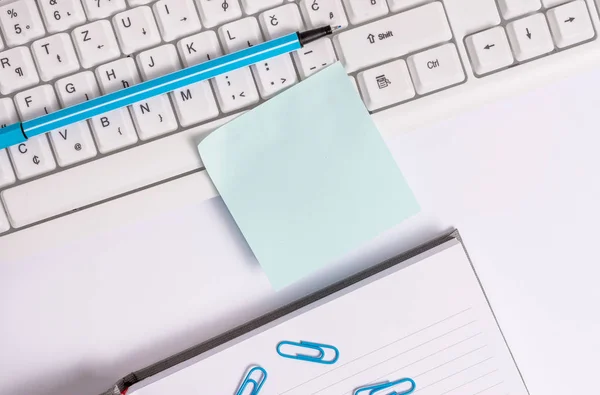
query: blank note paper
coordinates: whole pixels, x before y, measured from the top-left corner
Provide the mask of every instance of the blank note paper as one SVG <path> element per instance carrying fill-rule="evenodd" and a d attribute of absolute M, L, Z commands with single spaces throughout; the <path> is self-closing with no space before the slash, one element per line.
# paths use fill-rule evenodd
<path fill-rule="evenodd" d="M 334 64 L 253 110 L 237 118 L 210 135 L 199 146 L 199 152 L 211 178 L 274 288 L 282 288 L 331 262 L 418 212 L 418 204 L 342 66 Z"/>
<path fill-rule="evenodd" d="M 197 395 L 234 395 L 244 374 L 252 366 L 260 365 L 269 373 L 260 395 L 355 395 L 355 390 L 369 384 L 412 378 L 416 384 L 415 395 L 528 395 L 527 390 L 462 246 L 456 239 L 438 247 L 423 257 L 389 269 L 247 334 L 203 354 L 130 390 L 127 395 L 155 395 L 174 394 Z M 276 353 L 276 345 L 283 340 L 306 340 L 337 346 L 340 358 L 332 365 L 305 362 L 281 357 Z M 391 391 L 384 391 L 380 395 L 388 395 Z"/>

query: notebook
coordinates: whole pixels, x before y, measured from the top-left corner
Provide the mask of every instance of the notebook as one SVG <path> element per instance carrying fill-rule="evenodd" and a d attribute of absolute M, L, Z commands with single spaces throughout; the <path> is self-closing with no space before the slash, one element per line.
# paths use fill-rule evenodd
<path fill-rule="evenodd" d="M 260 365 L 268 374 L 259 395 L 354 395 L 357 389 L 369 385 L 406 378 L 414 380 L 416 387 L 414 394 L 423 395 L 527 395 L 527 389 L 500 329 L 459 236 L 455 231 L 313 294 L 218 337 L 126 377 L 106 394 L 149 395 L 179 394 L 192 395 L 235 395 L 249 369 Z M 334 346 L 340 352 L 337 360 L 330 364 L 315 363 L 279 356 L 276 346 L 283 341 L 297 342 L 305 341 Z M 383 391 L 376 394 L 386 395 L 391 392 Z"/>

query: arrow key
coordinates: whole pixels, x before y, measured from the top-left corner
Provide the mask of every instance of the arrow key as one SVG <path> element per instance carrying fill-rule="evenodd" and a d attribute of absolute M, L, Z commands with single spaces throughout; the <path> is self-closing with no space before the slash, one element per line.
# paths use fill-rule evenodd
<path fill-rule="evenodd" d="M 552 34 L 558 48 L 564 48 L 590 39 L 594 37 L 594 29 L 584 0 L 578 0 L 552 9 L 547 12 L 547 16 Z"/>
<path fill-rule="evenodd" d="M 514 50 L 515 58 L 519 61 L 525 61 L 554 51 L 554 45 L 550 31 L 544 14 L 538 13 L 510 23 L 506 27 L 507 32 L 511 45 Z"/>
<path fill-rule="evenodd" d="M 507 67 L 512 64 L 514 60 L 507 36 L 503 28 L 499 26 L 473 35 L 466 38 L 466 44 L 474 72 L 478 75 L 481 75 Z"/>

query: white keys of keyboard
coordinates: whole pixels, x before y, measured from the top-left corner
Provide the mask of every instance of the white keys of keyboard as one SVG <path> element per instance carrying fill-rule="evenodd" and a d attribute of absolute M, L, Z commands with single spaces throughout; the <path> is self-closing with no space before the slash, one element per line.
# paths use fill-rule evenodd
<path fill-rule="evenodd" d="M 372 111 L 381 108 L 410 99 L 415 96 L 415 92 L 405 60 L 398 60 L 365 71 L 358 74 L 357 79 L 367 108 Z"/>
<path fill-rule="evenodd" d="M 554 50 L 554 46 L 549 28 L 544 15 L 540 13 L 509 23 L 506 27 L 508 36 L 516 58 L 518 61 L 522 61 L 537 57 L 550 52 Z"/>
<path fill-rule="evenodd" d="M 247 14 L 253 14 L 282 4 L 284 0 L 241 0 L 243 8 Z"/>
<path fill-rule="evenodd" d="M 153 9 L 158 21 L 158 25 L 164 41 L 171 41 L 197 32 L 201 30 L 201 24 L 193 0 L 160 0 L 154 4 Z"/>
<path fill-rule="evenodd" d="M 270 40 L 291 33 L 304 30 L 304 25 L 297 4 L 287 4 L 263 13 L 259 16 L 259 21 L 266 38 Z"/>
<path fill-rule="evenodd" d="M 86 17 L 82 6 L 80 0 L 47 0 L 38 2 L 41 9 L 43 19 L 49 32 L 52 33 L 64 31 L 84 23 L 86 22 Z"/>
<path fill-rule="evenodd" d="M 115 15 L 113 21 L 119 42 L 124 53 L 128 55 L 160 44 L 161 38 L 151 9 L 147 6 L 141 6 Z"/>
<path fill-rule="evenodd" d="M 202 22 L 205 27 L 210 28 L 238 19 L 242 17 L 242 11 L 238 0 L 196 0 Z"/>
<path fill-rule="evenodd" d="M 481 31 L 499 25 L 501 21 L 500 15 L 495 0 L 445 0 L 444 5 L 451 25 L 454 31 L 456 36 L 462 36 Z"/>
<path fill-rule="evenodd" d="M 250 67 L 258 83 L 260 93 L 263 98 L 267 98 L 297 82 L 297 77 L 289 54 L 286 54 L 270 59 Z M 227 52 L 234 52 L 263 42 L 263 40 L 258 23 L 254 17 L 248 17 L 223 26 L 219 30 L 219 35 L 224 46 Z"/>
<path fill-rule="evenodd" d="M 72 35 L 79 58 L 84 68 L 90 68 L 117 58 L 121 55 L 114 33 L 109 21 L 101 20 L 77 28 L 73 30 Z"/>
<path fill-rule="evenodd" d="M 39 77 L 36 70 L 30 51 L 27 47 L 18 47 L 0 53 L 0 93 L 7 95 L 34 85 L 39 84 Z"/>
<path fill-rule="evenodd" d="M 512 64 L 514 60 L 507 36 L 503 28 L 499 26 L 494 28 L 475 34 L 466 38 L 466 44 L 471 60 L 474 71 L 477 75 L 481 75 L 507 67 Z"/>
<path fill-rule="evenodd" d="M 27 179 L 54 170 L 56 165 L 49 143 L 45 135 L 40 135 L 29 138 L 26 142 L 10 147 L 9 151 L 14 163 L 17 177 L 22 180 Z M 50 112 L 48 105 L 49 97 L 48 86 L 39 86 L 26 91 L 18 93 L 14 98 L 19 115 L 22 120 L 28 120 L 45 114 Z"/>
<path fill-rule="evenodd" d="M 563 4 L 568 2 L 572 0 L 542 0 L 542 3 L 544 7 L 549 8 L 562 4 Z"/>
<path fill-rule="evenodd" d="M 498 0 L 499 6 L 502 13 L 505 19 L 510 19 L 527 14 L 528 13 L 536 11 L 541 8 L 541 4 L 540 0 Z"/>
<path fill-rule="evenodd" d="M 96 151 L 87 122 L 83 121 L 59 130 L 55 130 L 49 133 L 50 137 L 58 163 L 62 166 L 67 166 L 90 158 L 96 155 Z M 53 88 L 49 85 L 42 85 L 21 93 L 15 95 L 15 101 L 20 114 L 23 119 L 29 119 L 58 110 L 59 106 Z"/>
<path fill-rule="evenodd" d="M 164 95 L 160 95 L 137 103 L 130 107 L 136 128 L 141 139 L 145 140 L 174 131 L 178 126 L 168 96 Z M 96 69 L 96 75 L 105 94 L 139 83 L 140 79 L 138 73 L 134 60 L 130 58 L 124 58 L 99 67 Z"/>
<path fill-rule="evenodd" d="M 0 99 L 0 129 L 19 121 L 18 116 L 13 101 L 9 98 Z M 16 178 L 9 161 L 7 150 L 0 150 L 0 188 L 15 182 Z"/>
<path fill-rule="evenodd" d="M 183 39 L 178 42 L 177 46 L 185 67 L 187 67 L 213 59 L 223 55 L 215 31 L 206 31 Z"/>
<path fill-rule="evenodd" d="M 3 207 L 0 204 L 0 233 L 3 233 L 9 230 L 10 230 L 10 225 L 7 217 Z"/>
<path fill-rule="evenodd" d="M 125 0 L 81 0 L 82 2 L 89 20 L 93 20 L 106 18 L 118 12 L 122 11 L 126 9 L 126 5 Z"/>
<path fill-rule="evenodd" d="M 344 0 L 344 3 L 348 12 L 348 17 L 353 24 L 358 24 L 378 18 L 385 15 L 389 12 L 388 6 L 385 0 Z"/>
<path fill-rule="evenodd" d="M 169 93 L 174 103 L 177 116 L 182 126 L 186 127 L 218 116 L 219 112 L 216 102 L 208 81 L 203 81 Z M 171 44 L 161 46 L 152 49 L 138 55 L 137 62 L 142 74 L 144 80 L 152 79 L 179 70 L 181 67 L 175 47 Z"/>
<path fill-rule="evenodd" d="M 409 57 L 407 62 L 416 90 L 420 94 L 425 94 L 453 85 L 457 84 L 465 80 L 465 76 L 458 53 L 454 44 L 446 44 L 441 46 L 425 51 Z"/>
<path fill-rule="evenodd" d="M 352 72 L 362 68 L 377 64 L 415 51 L 448 41 L 452 38 L 452 32 L 448 23 L 442 4 L 438 1 L 421 7 L 388 17 L 339 34 L 333 38 L 341 60 L 345 67 L 347 72 Z"/>
<path fill-rule="evenodd" d="M 388 0 L 389 7 L 392 12 L 402 11 L 411 8 L 421 5 L 422 5 L 430 1 L 431 0 Z"/>
<path fill-rule="evenodd" d="M 128 0 L 128 4 L 132 7 L 149 4 L 150 3 L 155 0 Z"/>
<path fill-rule="evenodd" d="M 44 36 L 45 32 L 43 23 L 34 0 L 21 0 L 9 3 L 0 7 L 0 27 L 8 45 L 13 46 L 25 44 L 37 38 Z"/>
<path fill-rule="evenodd" d="M 7 151 L 3 149 L 0 152 L 0 188 L 11 184 L 15 182 L 16 178 L 9 160 Z"/>
<path fill-rule="evenodd" d="M 328 37 L 310 43 L 306 45 L 301 49 L 292 53 L 299 71 L 302 80 L 315 73 L 326 66 L 336 62 L 337 60 L 332 44 Z"/>
<path fill-rule="evenodd" d="M 122 108 L 95 117 L 90 120 L 91 127 L 100 153 L 108 153 L 136 143 L 138 139 L 135 129 L 127 108 Z M 62 79 L 56 82 L 55 87 L 61 103 L 63 107 L 71 106 L 96 97 L 100 95 L 99 89 L 95 77 L 91 71 L 86 71 Z"/>
<path fill-rule="evenodd" d="M 8 157 L 6 150 L 2 149 L 0 152 L 0 188 L 11 184 L 15 182 L 16 180 L 10 161 Z"/>
<path fill-rule="evenodd" d="M 13 162 L 18 179 L 23 180 L 31 178 L 51 171 L 57 167 L 51 151 L 46 135 L 39 135 L 30 138 L 25 142 L 9 148 L 9 152 Z"/>
<path fill-rule="evenodd" d="M 73 73 L 79 69 L 79 63 L 71 40 L 68 34 L 64 33 L 53 35 L 34 42 L 32 46 L 33 55 L 37 65 L 41 79 L 44 81 L 49 81 L 62 76 Z"/>
<path fill-rule="evenodd" d="M 346 14 L 340 0 L 300 0 L 300 8 L 309 29 L 310 28 L 317 28 L 324 25 L 339 25 L 345 28 L 348 24 Z"/>
<path fill-rule="evenodd" d="M 548 11 L 547 15 L 552 34 L 558 48 L 563 48 L 591 39 L 594 35 L 594 29 L 584 0 L 578 0 L 573 2 L 557 7 Z"/>

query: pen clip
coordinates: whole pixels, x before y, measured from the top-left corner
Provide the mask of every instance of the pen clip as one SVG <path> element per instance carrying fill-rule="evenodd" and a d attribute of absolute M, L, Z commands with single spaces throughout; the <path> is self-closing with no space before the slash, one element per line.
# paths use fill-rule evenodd
<path fill-rule="evenodd" d="M 247 395 L 258 395 L 267 378 L 267 373 L 265 369 L 259 366 L 256 366 L 249 370 L 235 395 L 243 395 L 246 388 L 247 388 L 251 385 L 253 390 Z M 256 379 L 251 377 L 253 373 L 257 371 L 261 373 L 260 378 Z"/>
<path fill-rule="evenodd" d="M 410 378 L 405 378 L 391 382 L 386 382 L 360 388 L 355 391 L 354 395 L 406 395 L 410 394 L 414 392 L 416 388 L 416 384 L 414 380 Z M 410 388 L 399 392 L 395 391 L 383 393 L 383 391 L 404 383 L 410 383 Z"/>
<path fill-rule="evenodd" d="M 277 353 L 281 356 L 285 358 L 295 359 L 310 362 L 324 364 L 333 364 L 339 359 L 339 351 L 336 347 L 329 345 L 304 341 L 297 342 L 285 341 L 281 341 L 277 346 Z M 297 347 L 306 350 L 318 351 L 318 355 L 312 355 L 298 352 L 296 353 L 288 353 L 281 351 L 282 347 L 287 345 Z M 326 350 L 330 350 L 334 352 L 334 356 L 328 359 L 325 359 L 326 355 Z"/>

